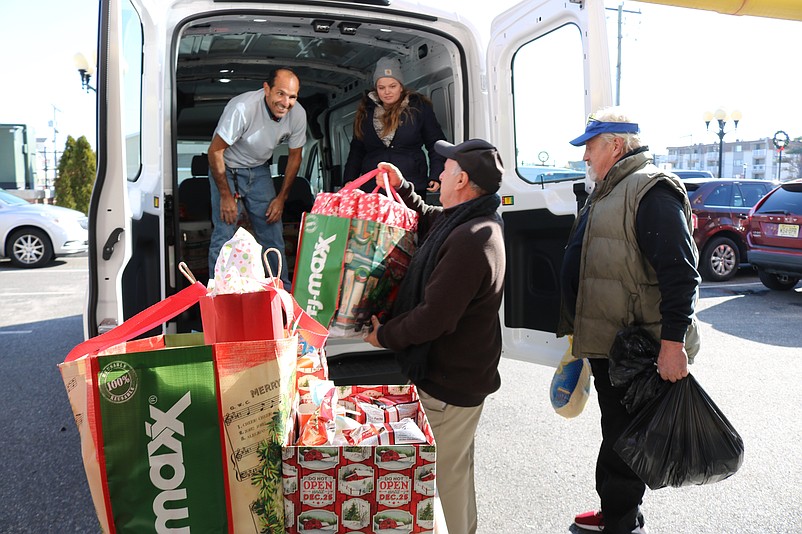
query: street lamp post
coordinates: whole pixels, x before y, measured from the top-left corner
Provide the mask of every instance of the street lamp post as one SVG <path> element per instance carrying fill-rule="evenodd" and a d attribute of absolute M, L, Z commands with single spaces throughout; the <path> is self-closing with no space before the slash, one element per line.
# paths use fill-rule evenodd
<path fill-rule="evenodd" d="M 734 111 L 729 115 L 724 109 L 720 108 L 713 112 L 705 112 L 704 119 L 708 132 L 710 123 L 714 119 L 717 121 L 719 129 L 716 133 L 719 138 L 718 177 L 721 179 L 723 158 L 723 140 L 725 133 L 725 127 L 727 122 L 731 120 L 734 124 L 735 129 L 737 130 L 738 124 L 742 116 L 740 111 Z"/>
<path fill-rule="evenodd" d="M 90 90 L 96 92 L 95 87 L 91 86 L 90 82 L 95 70 L 94 63 L 89 61 L 84 54 L 79 52 L 74 57 L 74 61 L 76 68 L 77 68 L 81 78 L 82 89 L 89 93 Z"/>
<path fill-rule="evenodd" d="M 775 147 L 778 151 L 779 158 L 778 165 L 777 180 L 780 181 L 781 180 L 782 158 L 783 151 L 786 146 L 790 143 L 790 138 L 788 134 L 784 131 L 781 130 L 776 132 L 773 138 L 773 143 Z"/>

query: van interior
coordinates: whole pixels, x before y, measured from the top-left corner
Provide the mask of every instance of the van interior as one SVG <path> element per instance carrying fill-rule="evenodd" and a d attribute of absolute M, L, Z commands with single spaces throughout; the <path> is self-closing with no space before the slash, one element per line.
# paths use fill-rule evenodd
<path fill-rule="evenodd" d="M 347 160 L 357 106 L 364 93 L 371 89 L 375 64 L 381 57 L 388 56 L 401 60 L 405 86 L 429 97 L 447 139 L 454 141 L 455 58 L 461 57 L 459 44 L 426 29 L 427 18 L 422 15 L 419 26 L 392 27 L 384 20 L 341 20 L 283 15 L 219 14 L 188 20 L 175 43 L 175 150 L 174 215 L 177 219 L 177 261 L 184 261 L 198 280 L 205 281 L 210 275 L 207 265 L 208 246 L 212 228 L 210 211 L 207 150 L 219 118 L 227 102 L 236 95 L 261 88 L 271 70 L 284 66 L 290 67 L 300 79 L 299 101 L 308 113 L 307 143 L 303 151 L 303 162 L 284 213 L 285 257 L 292 272 L 302 212 L 310 210 L 316 193 L 335 190 L 342 186 L 342 168 Z M 287 145 L 280 145 L 268 164 L 279 188 L 287 159 Z M 184 331 L 201 328 L 197 310 L 190 310 L 179 320 L 178 329 Z"/>
<path fill-rule="evenodd" d="M 373 72 L 378 59 L 387 56 L 400 60 L 405 85 L 429 98 L 447 141 L 458 142 L 478 134 L 493 141 L 504 150 L 506 201 L 502 206 L 507 254 L 506 289 L 502 313 L 502 328 L 526 334 L 504 351 L 531 360 L 529 346 L 541 338 L 553 340 L 559 310 L 559 273 L 565 241 L 573 223 L 578 197 L 586 193 L 582 169 L 556 171 L 560 152 L 586 117 L 582 35 L 571 19 L 549 18 L 537 10 L 540 37 L 530 37 L 531 25 L 514 30 L 524 35 L 512 40 L 509 26 L 505 34 L 514 53 L 501 56 L 504 76 L 510 83 L 494 82 L 482 66 L 486 51 L 454 14 L 415 13 L 366 0 L 359 3 L 313 2 L 293 10 L 281 5 L 242 2 L 230 8 L 176 5 L 167 24 L 151 31 L 129 1 L 124 3 L 122 37 L 124 58 L 122 103 L 127 177 L 131 193 L 126 195 L 109 174 L 109 196 L 137 203 L 126 237 L 127 259 L 112 253 L 124 229 L 122 219 L 98 231 L 103 244 L 104 276 L 97 279 L 97 292 L 91 293 L 87 322 L 90 335 L 116 325 L 114 262 L 124 263 L 120 284 L 122 316 L 125 320 L 188 285 L 178 266 L 185 261 L 196 279 L 205 283 L 210 274 L 206 263 L 212 230 L 207 151 L 224 106 L 236 95 L 261 88 L 272 70 L 283 66 L 292 68 L 300 80 L 299 102 L 307 112 L 307 137 L 301 167 L 284 214 L 285 260 L 292 271 L 302 213 L 309 210 L 317 193 L 341 188 L 358 104 L 373 85 Z M 333 339 L 327 345 L 331 377 L 348 376 L 352 383 L 394 383 L 398 375 L 382 376 L 381 360 L 388 360 L 387 373 L 398 371 L 391 353 L 371 354 L 369 344 Z M 201 331 L 200 311 L 194 306 L 167 325 L 171 332 Z M 268 165 L 275 182 L 282 182 L 288 150 L 279 145 Z M 166 28 L 164 54 L 156 57 L 146 44 Z M 542 83 L 544 73 L 559 67 L 564 73 L 559 84 Z M 368 359 L 364 372 L 353 367 L 339 374 L 337 364 Z M 558 343 L 545 343 L 549 360 L 561 357 L 564 348 Z M 535 164 L 553 165 L 535 179 L 526 174 Z M 498 109 L 491 110 L 491 94 L 506 94 Z M 554 6 L 553 11 L 581 12 L 581 5 Z M 163 102 L 162 114 L 151 112 L 153 102 Z M 164 91 L 163 98 L 148 98 L 151 90 Z M 98 213 L 116 213 L 97 204 Z M 430 194 L 428 203 L 438 203 L 437 194 Z M 504 132 L 491 133 L 493 123 Z"/>

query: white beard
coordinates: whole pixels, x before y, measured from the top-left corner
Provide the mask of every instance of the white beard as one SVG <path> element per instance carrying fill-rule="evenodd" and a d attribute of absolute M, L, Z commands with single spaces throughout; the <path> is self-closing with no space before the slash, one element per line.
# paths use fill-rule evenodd
<path fill-rule="evenodd" d="M 596 169 L 589 165 L 587 165 L 586 170 L 586 175 L 588 179 L 594 183 L 597 183 L 602 179 L 595 170 Z"/>

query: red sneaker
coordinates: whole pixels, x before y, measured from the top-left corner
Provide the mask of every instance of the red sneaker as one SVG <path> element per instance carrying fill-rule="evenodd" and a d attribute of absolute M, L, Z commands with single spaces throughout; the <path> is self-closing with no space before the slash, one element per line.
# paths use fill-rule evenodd
<path fill-rule="evenodd" d="M 575 516 L 574 524 L 578 527 L 584 530 L 589 531 L 599 532 L 603 531 L 604 525 L 603 516 L 601 511 L 587 511 L 589 512 L 582 513 Z"/>

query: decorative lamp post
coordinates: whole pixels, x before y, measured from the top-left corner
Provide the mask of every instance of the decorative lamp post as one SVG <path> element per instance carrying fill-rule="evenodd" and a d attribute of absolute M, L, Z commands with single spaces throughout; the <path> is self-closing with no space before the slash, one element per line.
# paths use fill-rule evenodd
<path fill-rule="evenodd" d="M 782 156 L 784 149 L 790 142 L 790 138 L 786 132 L 780 130 L 775 133 L 773 139 L 773 143 L 775 147 L 778 151 L 779 156 L 778 167 L 777 180 L 780 181 L 781 175 Z"/>
<path fill-rule="evenodd" d="M 738 124 L 742 116 L 741 112 L 737 110 L 728 115 L 725 109 L 719 108 L 714 112 L 704 112 L 704 119 L 708 132 L 710 123 L 714 119 L 717 121 L 719 130 L 716 133 L 719 139 L 718 177 L 721 178 L 723 158 L 723 140 L 725 133 L 725 127 L 727 122 L 731 121 L 734 123 L 734 127 L 737 131 Z"/>
<path fill-rule="evenodd" d="M 96 92 L 96 88 L 91 86 L 90 82 L 95 70 L 94 63 L 89 61 L 84 54 L 79 52 L 74 55 L 74 63 L 81 77 L 82 89 L 88 93 L 91 90 Z"/>

